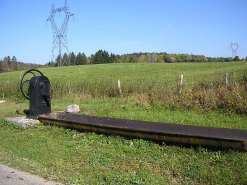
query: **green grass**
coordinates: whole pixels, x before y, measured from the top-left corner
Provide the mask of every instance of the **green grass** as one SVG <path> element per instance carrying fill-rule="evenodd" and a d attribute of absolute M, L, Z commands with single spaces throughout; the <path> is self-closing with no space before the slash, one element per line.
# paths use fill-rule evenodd
<path fill-rule="evenodd" d="M 68 105 L 73 104 L 78 104 L 83 114 L 97 116 L 108 117 L 137 120 L 150 121 L 169 123 L 190 125 L 203 126 L 217 127 L 222 128 L 243 129 L 247 129 L 247 117 L 235 114 L 224 114 L 221 112 L 214 111 L 204 112 L 197 110 L 192 110 L 188 111 L 180 109 L 171 109 L 158 104 L 151 105 L 149 104 L 137 104 L 140 102 L 138 100 L 131 98 L 116 98 L 112 99 L 108 98 L 102 99 L 86 99 L 82 100 L 72 99 L 67 98 L 65 99 L 58 99 L 52 100 L 52 112 L 57 111 L 64 111 Z M 26 116 L 26 114 L 29 109 L 29 102 L 26 100 L 21 103 L 16 103 L 8 100 L 0 105 L 0 118 L 9 117 L 22 116 Z"/>
<path fill-rule="evenodd" d="M 138 139 L 130 139 L 118 136 L 109 136 L 71 130 L 54 126 L 44 125 L 38 125 L 24 129 L 12 125 L 2 119 L 0 123 L 0 161 L 5 164 L 43 177 L 49 180 L 53 180 L 67 184 L 170 184 L 174 183 L 191 184 L 247 184 L 247 171 L 246 167 L 247 163 L 247 153 L 243 152 L 228 150 L 212 150 L 205 148 L 186 148 L 181 146 L 167 145 L 160 145 L 156 143 Z M 173 110 L 162 106 L 145 104 L 140 105 L 133 99 L 128 99 L 117 98 L 113 99 L 87 99 L 79 101 L 75 99 L 58 99 L 52 101 L 52 111 L 65 110 L 68 104 L 78 103 L 84 114 L 102 116 L 141 120 L 212 126 L 230 128 L 247 129 L 247 118 L 239 115 L 226 115 L 216 112 L 203 113 L 200 111 L 184 111 L 179 109 Z M 11 116 L 25 115 L 25 110 L 29 109 L 27 100 L 17 104 L 7 100 L 0 108 L 0 117 Z"/>
<path fill-rule="evenodd" d="M 159 144 L 139 139 L 131 139 L 118 136 L 109 136 L 71 130 L 49 125 L 38 125 L 25 129 L 20 128 L 0 119 L 0 161 L 5 164 L 46 178 L 67 184 L 174 184 L 178 183 L 185 184 L 247 184 L 247 152 L 243 152 L 228 150 L 212 150 L 200 147 L 194 148 L 186 148 L 182 146 Z M 235 80 L 247 67 L 247 62 L 234 62 L 230 63 L 212 63 L 150 64 L 118 64 L 75 66 L 56 68 L 49 68 L 39 69 L 52 81 L 51 86 L 53 94 L 52 105 L 52 111 L 64 110 L 70 104 L 78 104 L 83 112 L 82 114 L 110 117 L 181 124 L 241 129 L 247 129 L 247 118 L 245 114 L 237 114 L 227 111 L 224 106 L 218 110 L 203 109 L 199 107 L 185 108 L 189 104 L 179 103 L 184 99 L 192 104 L 194 99 L 201 98 L 201 101 L 212 100 L 211 95 L 221 99 L 222 104 L 229 104 L 233 111 L 236 107 L 244 110 L 246 102 L 246 92 L 243 85 L 232 85 L 223 88 L 221 83 L 216 92 L 211 87 L 207 92 L 205 83 L 209 84 L 216 79 L 224 80 L 226 71 L 229 75 L 229 81 L 235 84 Z M 29 108 L 29 102 L 23 99 L 18 89 L 18 84 L 21 72 L 0 73 L 1 92 L 5 95 L 6 102 L 0 105 L 0 118 L 20 116 L 24 116 Z M 189 87 L 193 84 L 199 84 L 202 88 L 197 88 L 193 94 L 191 89 L 176 95 L 172 101 L 178 101 L 178 106 L 168 104 L 163 101 L 153 101 L 149 98 L 158 98 L 155 93 L 163 94 L 162 99 L 175 93 L 168 83 L 179 84 L 179 75 L 184 73 L 184 84 Z M 121 80 L 122 89 L 126 94 L 122 97 L 118 96 L 117 79 Z M 86 89 L 89 92 L 94 91 L 95 97 L 86 93 Z M 96 96 L 97 93 L 107 93 L 102 96 Z M 232 100 L 239 102 L 233 105 Z M 154 82 L 158 86 L 152 86 Z M 107 83 L 112 84 L 107 87 Z M 220 94 L 215 96 L 215 92 Z"/>
<path fill-rule="evenodd" d="M 228 63 L 176 63 L 172 64 L 162 63 L 135 63 L 127 64 L 123 63 L 119 64 L 108 64 L 90 65 L 74 66 L 54 68 L 43 68 L 39 69 L 44 75 L 48 77 L 51 81 L 55 79 L 59 81 L 70 80 L 76 82 L 76 81 L 87 80 L 111 79 L 117 80 L 119 79 L 123 81 L 126 80 L 144 79 L 142 78 L 150 79 L 159 78 L 161 82 L 168 81 L 175 81 L 180 78 L 180 74 L 184 74 L 184 80 L 193 83 L 200 82 L 204 78 L 209 80 L 216 75 L 228 73 L 234 73 L 236 76 L 239 72 L 247 69 L 247 62 L 230 62 Z M 15 72 L 1 73 L 0 76 L 0 81 L 4 82 L 9 81 L 18 81 L 19 83 L 20 78 L 25 71 L 19 71 Z"/>
<path fill-rule="evenodd" d="M 108 136 L 91 133 L 80 133 L 72 130 L 51 126 L 38 125 L 30 128 L 24 129 L 16 128 L 1 119 L 0 134 L 0 160 L 6 164 L 31 173 L 40 175 L 48 179 L 68 184 L 170 184 L 174 183 L 191 184 L 246 184 L 247 180 L 246 161 L 247 153 L 232 151 L 215 151 L 204 148 L 187 148 L 174 146 L 160 145 L 149 141 L 134 139 L 128 139 L 117 136 Z"/>
<path fill-rule="evenodd" d="M 81 110 L 85 111 L 84 114 L 91 115 L 106 117 L 112 117 L 117 118 L 138 120 L 149 121 L 189 125 L 204 126 L 219 127 L 224 128 L 247 129 L 247 119 L 246 117 L 234 114 L 231 115 L 223 114 L 219 112 L 212 111 L 205 113 L 198 111 L 187 111 L 179 109 L 173 110 L 163 106 L 157 104 L 153 105 L 146 104 L 138 105 L 135 99 L 128 98 L 126 99 L 117 99 L 85 100 L 78 103 L 81 109 Z"/>
<path fill-rule="evenodd" d="M 247 114 L 247 104 L 244 100 L 247 98 L 246 87 L 247 76 L 246 75 L 247 68 L 246 62 L 233 62 L 229 63 L 188 63 L 174 64 L 160 63 L 152 64 L 148 63 L 126 64 L 91 65 L 79 66 L 75 66 L 55 68 L 44 68 L 40 70 L 51 80 L 51 93 L 54 98 L 59 99 L 67 97 L 82 99 L 87 98 L 116 98 L 120 96 L 117 81 L 121 79 L 121 86 L 122 94 L 124 98 L 132 97 L 139 98 L 141 102 L 156 103 L 162 103 L 166 106 L 168 105 L 175 108 L 194 109 L 200 109 L 204 111 L 221 109 L 227 112 L 242 114 Z M 23 97 L 20 92 L 19 87 L 19 78 L 23 72 L 16 72 L 14 73 L 6 73 L 0 74 L 0 93 L 2 97 L 14 100 L 18 102 L 23 101 Z M 180 74 L 184 74 L 183 87 L 182 92 L 179 91 Z M 225 76 L 227 71 L 229 84 L 227 87 Z M 32 77 L 31 73 L 24 81 Z M 26 93 L 28 84 L 26 83 Z"/>

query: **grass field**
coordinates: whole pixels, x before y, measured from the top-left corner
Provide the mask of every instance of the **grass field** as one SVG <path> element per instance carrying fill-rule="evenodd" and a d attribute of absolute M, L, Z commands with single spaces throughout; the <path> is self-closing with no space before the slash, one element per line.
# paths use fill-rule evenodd
<path fill-rule="evenodd" d="M 206 148 L 186 148 L 179 146 L 173 146 L 161 145 L 143 140 L 135 139 L 128 139 L 117 136 L 108 136 L 82 132 L 82 133 L 53 126 L 38 125 L 27 129 L 16 128 L 1 120 L 0 123 L 0 137 L 1 141 L 0 148 L 0 161 L 10 166 L 39 175 L 47 179 L 53 180 L 67 184 L 179 184 L 246 184 L 247 180 L 246 162 L 247 154 L 236 151 L 231 151 L 210 150 Z"/>
<path fill-rule="evenodd" d="M 230 128 L 247 129 L 247 118 L 244 112 L 246 101 L 246 93 L 245 86 L 242 81 L 238 79 L 247 69 L 247 62 L 233 62 L 231 63 L 209 63 L 194 64 L 190 63 L 172 64 L 118 64 L 78 66 L 39 69 L 51 80 L 51 86 L 53 94 L 52 105 L 52 111 L 64 110 L 68 104 L 78 104 L 85 115 L 91 115 L 162 122 Z M 67 184 L 194 184 L 247 184 L 247 152 L 227 150 L 215 150 L 204 148 L 187 148 L 180 146 L 161 144 L 142 140 L 80 132 L 52 126 L 39 125 L 25 129 L 18 128 L 1 119 L 0 120 L 0 161 L 10 166 L 39 175 L 45 178 L 58 181 Z M 21 72 L 0 73 L 0 82 L 5 93 L 6 102 L 0 105 L 0 118 L 18 116 L 25 116 L 25 111 L 29 109 L 28 101 L 23 99 L 20 94 L 17 98 L 19 80 Z M 215 96 L 222 102 L 215 109 L 209 108 L 195 106 L 190 108 L 183 107 L 192 105 L 193 99 L 204 98 L 202 103 L 206 103 L 208 98 L 211 102 Z M 184 74 L 184 90 L 180 94 L 172 86 L 179 84 L 180 74 Z M 108 91 L 116 91 L 116 93 L 105 94 L 105 96 L 94 96 L 88 93 L 94 90 L 96 94 Z M 117 79 L 120 79 L 124 96 L 119 96 L 117 86 Z M 169 95 L 174 104 L 166 104 L 158 98 L 164 98 Z M 229 86 L 225 87 L 225 73 L 229 74 Z M 216 87 L 210 87 L 211 82 L 215 83 L 220 80 Z M 100 87 L 105 90 L 96 90 L 103 82 L 104 87 Z M 164 91 L 162 96 L 154 95 L 158 93 L 162 94 L 159 89 Z M 87 93 L 79 88 L 83 87 L 88 89 Z M 105 84 L 115 83 L 114 88 Z M 234 112 L 238 107 L 243 113 Z M 80 96 L 75 91 L 80 91 Z M 138 85 L 143 87 L 136 89 Z M 83 82 L 84 86 L 79 86 Z M 162 88 L 160 84 L 165 84 Z M 151 101 L 153 97 L 156 101 Z"/>
<path fill-rule="evenodd" d="M 74 66 L 55 68 L 41 68 L 40 71 L 52 81 L 53 79 L 60 81 L 66 80 L 66 81 L 70 80 L 75 82 L 83 80 L 98 80 L 103 78 L 105 79 L 122 80 L 149 79 L 154 79 L 159 78 L 161 82 L 171 82 L 175 81 L 180 78 L 180 74 L 184 74 L 184 80 L 190 83 L 195 82 L 193 83 L 199 82 L 204 78 L 209 81 L 216 76 L 221 75 L 225 75 L 225 73 L 233 74 L 233 72 L 236 77 L 241 71 L 247 70 L 247 62 L 242 62 L 216 63 L 174 63 L 170 64 L 164 63 L 132 63 L 128 64 L 124 63 L 118 64 L 104 64 L 92 65 Z M 0 76 L 0 82 L 13 81 L 19 81 L 21 75 L 26 71 L 19 71 L 15 72 L 1 73 Z"/>

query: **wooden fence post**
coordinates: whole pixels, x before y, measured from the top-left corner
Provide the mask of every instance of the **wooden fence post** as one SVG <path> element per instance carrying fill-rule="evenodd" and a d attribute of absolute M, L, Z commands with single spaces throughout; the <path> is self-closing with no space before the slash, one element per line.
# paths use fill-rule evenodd
<path fill-rule="evenodd" d="M 225 74 L 226 78 L 226 84 L 228 87 L 228 82 L 229 84 L 228 79 L 228 73 Z"/>
<path fill-rule="evenodd" d="M 120 78 L 118 81 L 118 87 L 120 96 L 122 96 L 121 86 L 120 83 Z"/>
<path fill-rule="evenodd" d="M 183 85 L 183 74 L 181 74 L 180 81 L 180 91 L 179 92 L 181 93 Z"/>

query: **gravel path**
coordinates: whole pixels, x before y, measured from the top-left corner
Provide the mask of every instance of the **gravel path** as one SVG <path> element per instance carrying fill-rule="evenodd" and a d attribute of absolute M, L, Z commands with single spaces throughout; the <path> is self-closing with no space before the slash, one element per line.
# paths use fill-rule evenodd
<path fill-rule="evenodd" d="M 52 181 L 48 181 L 40 177 L 33 175 L 29 173 L 23 172 L 9 167 L 2 164 L 0 164 L 0 184 L 3 185 L 62 185 L 61 183 L 57 183 Z"/>

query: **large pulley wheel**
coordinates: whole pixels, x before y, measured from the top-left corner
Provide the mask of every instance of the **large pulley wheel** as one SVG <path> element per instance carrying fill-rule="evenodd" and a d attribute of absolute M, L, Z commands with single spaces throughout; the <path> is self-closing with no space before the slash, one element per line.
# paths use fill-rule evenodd
<path fill-rule="evenodd" d="M 27 80 L 26 80 L 23 82 L 25 76 L 29 73 L 33 75 L 34 76 L 36 76 L 34 72 L 38 72 L 41 76 L 44 76 L 43 73 L 36 69 L 31 69 L 27 71 L 23 74 L 23 75 L 20 82 L 20 89 L 24 97 L 29 100 L 29 95 L 28 95 L 25 93 L 24 92 L 23 88 L 25 83 L 29 82 L 30 80 L 31 79 Z"/>

